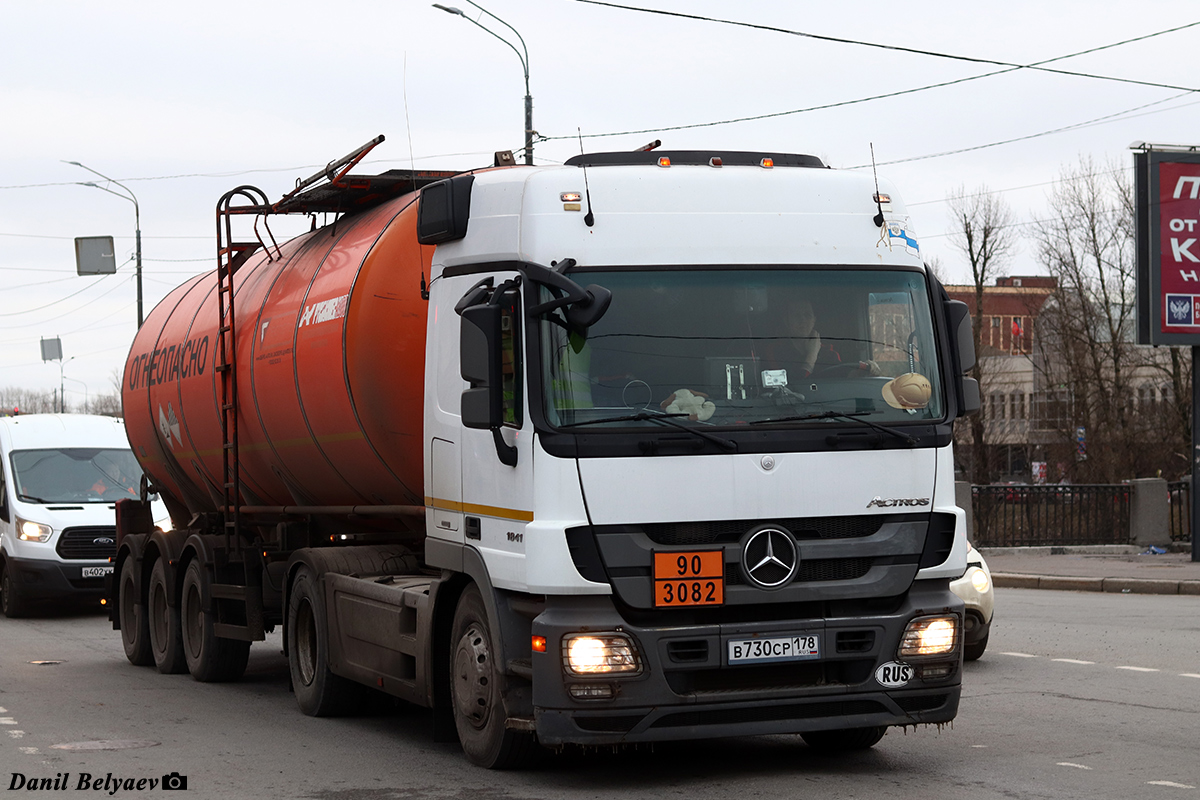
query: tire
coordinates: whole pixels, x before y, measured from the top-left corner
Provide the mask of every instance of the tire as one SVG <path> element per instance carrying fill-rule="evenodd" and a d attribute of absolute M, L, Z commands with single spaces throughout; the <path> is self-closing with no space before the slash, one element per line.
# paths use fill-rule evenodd
<path fill-rule="evenodd" d="M 366 692 L 365 688 L 345 678 L 332 673 L 329 668 L 328 621 L 321 584 L 311 568 L 303 567 L 298 570 L 289 592 L 287 637 L 289 666 L 293 691 L 302 712 L 307 715 L 321 717 L 352 714 L 361 708 Z"/>
<path fill-rule="evenodd" d="M 145 606 L 140 603 L 135 559 L 131 555 L 123 561 L 119 578 L 117 603 L 122 642 L 125 654 L 130 663 L 136 666 L 148 666 L 154 664 L 154 658 L 150 643 L 148 623 L 146 617 Z"/>
<path fill-rule="evenodd" d="M 456 729 L 465 755 L 474 764 L 491 769 L 510 769 L 522 767 L 531 762 L 539 751 L 534 734 L 506 729 L 506 711 L 500 693 L 499 658 L 494 655 L 487 613 L 480 591 L 472 584 L 463 593 L 458 602 L 450 638 L 451 704 Z"/>
<path fill-rule="evenodd" d="M 0 562 L 0 609 L 7 618 L 20 618 L 28 616 L 30 612 L 30 605 L 28 600 L 24 595 L 23 589 L 17 582 L 12 579 L 8 565 Z"/>
<path fill-rule="evenodd" d="M 809 732 L 801 734 L 802 738 L 809 747 L 822 752 L 843 752 L 868 749 L 872 747 L 882 739 L 886 732 L 886 726 L 869 727 L 838 730 Z"/>
<path fill-rule="evenodd" d="M 186 568 L 181 594 L 180 615 L 183 650 L 187 668 L 195 680 L 202 682 L 221 682 L 238 680 L 244 673 L 248 659 L 250 643 L 217 637 L 213 630 L 214 616 L 204 608 L 203 597 L 207 595 L 208 576 L 198 560 L 192 559 Z"/>
<path fill-rule="evenodd" d="M 156 560 L 151 572 L 146 605 L 149 637 L 153 661 L 160 674 L 180 674 L 188 671 L 188 665 L 184 656 L 179 607 L 171 604 L 166 583 L 166 560 L 161 557 Z"/>
<path fill-rule="evenodd" d="M 975 643 L 964 645 L 964 661 L 975 661 L 982 657 L 987 647 L 990 631 L 982 639 Z"/>

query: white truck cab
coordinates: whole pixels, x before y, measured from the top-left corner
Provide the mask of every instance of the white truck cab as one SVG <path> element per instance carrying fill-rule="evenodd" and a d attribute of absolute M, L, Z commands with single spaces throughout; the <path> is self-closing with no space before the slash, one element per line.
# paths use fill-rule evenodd
<path fill-rule="evenodd" d="M 26 616 L 34 601 L 55 599 L 97 602 L 103 596 L 104 576 L 113 570 L 109 560 L 115 552 L 115 501 L 139 496 L 142 471 L 129 447 L 122 419 L 109 417 L 71 414 L 35 414 L 0 418 L 0 608 L 7 617 Z M 156 517 L 167 517 L 160 503 L 155 504 Z"/>

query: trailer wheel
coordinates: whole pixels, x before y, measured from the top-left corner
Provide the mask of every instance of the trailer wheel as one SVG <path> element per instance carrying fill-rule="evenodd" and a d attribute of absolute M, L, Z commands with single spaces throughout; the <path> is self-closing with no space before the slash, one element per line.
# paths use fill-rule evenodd
<path fill-rule="evenodd" d="M 152 568 L 148 591 L 147 610 L 149 637 L 154 663 L 161 674 L 177 674 L 186 672 L 188 668 L 184 655 L 179 608 L 169 603 L 168 591 L 166 583 L 166 560 L 159 556 Z"/>
<path fill-rule="evenodd" d="M 331 672 L 329 668 L 327 619 L 324 598 L 320 584 L 314 572 L 308 567 L 302 567 L 297 573 L 289 593 L 288 612 L 288 656 L 293 690 L 301 711 L 308 716 L 338 716 L 358 711 L 365 693 L 364 687 Z"/>
<path fill-rule="evenodd" d="M 450 662 L 451 701 L 455 724 L 464 753 L 471 762 L 489 769 L 509 769 L 523 767 L 536 755 L 537 747 L 534 734 L 506 729 L 506 713 L 500 693 L 499 658 L 493 652 L 487 613 L 479 589 L 472 584 L 463 593 L 459 600 L 452 627 Z"/>
<path fill-rule="evenodd" d="M 869 749 L 881 740 L 886 732 L 886 726 L 874 726 L 870 727 L 802 733 L 801 737 L 809 747 L 819 751 L 828 752 L 849 751 Z"/>
<path fill-rule="evenodd" d="M 149 636 L 149 630 L 144 607 L 138 601 L 138 590 L 135 558 L 128 557 L 123 561 L 119 580 L 117 601 L 122 643 L 126 655 L 131 664 L 138 666 L 148 666 L 154 663 Z"/>
<path fill-rule="evenodd" d="M 20 618 L 29 615 L 29 603 L 23 595 L 23 590 L 12 578 L 7 562 L 0 562 L 0 608 L 7 618 Z"/>
<path fill-rule="evenodd" d="M 213 615 L 204 608 L 203 597 L 209 593 L 204 590 L 208 581 L 207 575 L 198 560 L 191 560 L 186 570 L 183 582 L 180 613 L 183 650 L 187 667 L 194 679 L 201 682 L 221 682 L 238 680 L 244 673 L 248 659 L 250 643 L 217 637 L 214 632 Z"/>

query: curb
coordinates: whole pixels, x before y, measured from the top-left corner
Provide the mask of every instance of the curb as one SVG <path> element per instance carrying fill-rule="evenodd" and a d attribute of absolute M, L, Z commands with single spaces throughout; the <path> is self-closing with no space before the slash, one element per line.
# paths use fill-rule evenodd
<path fill-rule="evenodd" d="M 1120 593 L 1200 596 L 1200 580 L 1169 580 L 1122 578 L 1105 578 L 1054 576 L 1014 573 L 991 573 L 992 580 L 995 587 Z"/>

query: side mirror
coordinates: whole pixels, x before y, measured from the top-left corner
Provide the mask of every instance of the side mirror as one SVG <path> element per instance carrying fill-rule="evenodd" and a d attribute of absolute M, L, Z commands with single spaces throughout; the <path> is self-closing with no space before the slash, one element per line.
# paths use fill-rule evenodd
<path fill-rule="evenodd" d="M 461 411 L 463 426 L 475 429 L 499 429 L 503 421 L 502 396 L 501 310 L 498 305 L 482 304 L 468 307 L 462 310 L 460 328 L 460 374 L 471 386 L 462 392 Z"/>
<path fill-rule="evenodd" d="M 975 379 L 964 377 L 963 373 L 974 367 L 977 361 L 974 345 L 970 313 L 967 304 L 956 300 L 946 300 L 943 305 L 954 357 L 957 363 L 958 374 L 954 375 L 960 414 L 966 415 L 978 412 L 982 406 L 979 384 Z"/>

